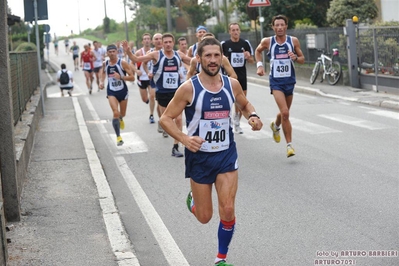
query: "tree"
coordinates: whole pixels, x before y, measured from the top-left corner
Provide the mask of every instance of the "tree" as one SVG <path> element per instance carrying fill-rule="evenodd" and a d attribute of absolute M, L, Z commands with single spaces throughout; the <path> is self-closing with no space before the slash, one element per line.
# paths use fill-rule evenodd
<path fill-rule="evenodd" d="M 346 22 L 346 19 L 350 19 L 354 16 L 358 17 L 360 21 L 365 22 L 369 22 L 373 19 L 377 17 L 378 13 L 378 9 L 374 1 L 366 0 L 332 0 L 329 8 L 327 12 L 327 22 L 333 27 L 338 27 L 345 26 Z"/>
<path fill-rule="evenodd" d="M 271 6 L 261 8 L 262 11 L 262 15 L 265 19 L 266 25 L 270 25 L 271 20 L 273 16 L 280 14 L 288 16 L 289 22 L 289 28 L 294 28 L 294 20 L 302 20 L 306 18 L 311 20 L 314 25 L 321 27 L 326 25 L 326 12 L 329 6 L 330 0 L 283 0 L 275 1 L 271 0 Z M 246 13 L 247 5 L 249 1 L 247 0 L 236 0 L 236 5 L 239 11 L 245 14 L 240 18 L 244 21 L 249 19 Z"/>
<path fill-rule="evenodd" d="M 202 3 L 198 5 L 197 1 L 195 0 L 176 0 L 176 3 L 179 9 L 179 10 L 183 11 L 185 18 L 189 23 L 190 26 L 195 27 L 204 24 L 205 20 L 209 17 L 210 11 L 210 7 L 203 2 Z"/>
<path fill-rule="evenodd" d="M 127 0 L 128 6 L 134 8 L 136 11 L 134 22 L 141 27 L 149 30 L 165 32 L 167 29 L 167 20 L 166 0 Z M 171 6 L 172 25 L 175 23 L 175 19 L 179 16 L 183 16 L 190 26 L 193 27 L 203 24 L 210 14 L 210 7 L 203 2 L 199 5 L 197 0 L 170 0 Z M 137 9 L 137 2 L 139 7 Z"/>
<path fill-rule="evenodd" d="M 151 30 L 165 32 L 167 28 L 167 22 L 166 9 L 163 7 L 159 7 L 147 5 L 141 5 L 139 11 L 138 11 L 134 20 L 138 25 L 145 26 L 149 28 Z"/>

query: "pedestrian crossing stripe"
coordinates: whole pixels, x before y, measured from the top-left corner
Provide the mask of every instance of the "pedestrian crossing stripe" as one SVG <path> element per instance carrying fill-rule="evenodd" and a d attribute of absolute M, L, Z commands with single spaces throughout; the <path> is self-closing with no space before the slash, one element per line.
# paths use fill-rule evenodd
<path fill-rule="evenodd" d="M 369 121 L 354 117 L 344 115 L 340 114 L 321 114 L 317 116 L 338 122 L 347 124 L 353 126 L 364 128 L 371 130 L 376 130 L 389 128 L 390 127 L 382 124 Z"/>
<path fill-rule="evenodd" d="M 116 155 L 117 154 L 121 155 L 126 154 L 141 153 L 148 152 L 148 147 L 144 141 L 139 137 L 137 133 L 133 132 L 128 132 L 124 133 L 121 133 L 121 136 L 124 142 L 125 143 L 121 146 L 116 147 L 116 137 L 115 133 L 109 134 L 109 138 L 110 138 L 117 149 Z"/>
<path fill-rule="evenodd" d="M 121 155 L 124 154 L 141 153 L 148 152 L 148 147 L 144 141 L 134 132 L 122 132 L 121 135 L 124 141 L 124 145 L 117 147 L 116 144 L 116 138 L 114 133 L 108 134 L 109 138 L 113 145 L 115 145 L 116 153 Z M 370 130 L 377 130 L 390 128 L 391 126 L 369 121 L 354 117 L 340 114 L 320 114 L 316 116 L 326 119 L 345 124 Z M 293 117 L 289 117 L 294 131 L 302 132 L 313 135 L 342 133 L 343 131 L 315 123 Z M 251 140 L 272 139 L 272 132 L 267 124 L 264 124 L 263 128 L 259 131 L 252 131 L 251 126 L 242 118 L 240 125 L 244 132 L 243 134 L 234 133 L 236 139 L 243 138 Z M 399 115 L 398 113 L 382 110 L 375 109 L 368 112 L 369 113 L 399 120 Z M 269 118 L 265 118 L 265 121 L 272 121 L 275 119 L 271 117 Z M 184 125 L 182 131 L 187 134 L 186 126 Z M 283 135 L 282 130 L 281 133 Z"/>
<path fill-rule="evenodd" d="M 293 129 L 311 134 L 318 134 L 335 133 L 339 133 L 343 131 L 338 130 L 328 127 L 320 125 L 314 123 L 299 119 L 295 118 L 290 118 L 290 119 Z"/>
<path fill-rule="evenodd" d="M 368 112 L 368 113 L 376 115 L 394 119 L 399 120 L 399 113 L 391 112 L 392 111 L 378 110 L 374 110 L 376 111 L 372 111 Z"/>

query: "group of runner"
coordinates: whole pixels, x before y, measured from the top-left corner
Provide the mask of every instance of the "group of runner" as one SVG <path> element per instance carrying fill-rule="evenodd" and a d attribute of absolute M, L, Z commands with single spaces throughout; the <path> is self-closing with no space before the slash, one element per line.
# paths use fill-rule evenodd
<path fill-rule="evenodd" d="M 263 125 L 253 106 L 247 99 L 247 76 L 246 63 L 256 63 L 258 75 L 263 76 L 265 73 L 262 54 L 265 50 L 270 61 L 270 89 L 279 109 L 276 119 L 270 124 L 275 142 L 280 142 L 279 130 L 281 125 L 287 144 L 287 158 L 295 155 L 291 138 L 292 130 L 289 118 L 289 110 L 292 104 L 295 82 L 295 73 L 294 62 L 303 64 L 305 60 L 297 38 L 286 34 L 288 22 L 284 15 L 273 16 L 271 25 L 276 35 L 263 38 L 255 51 L 249 41 L 240 37 L 240 27 L 238 23 L 229 24 L 230 39 L 220 42 L 202 25 L 196 29 L 197 42 L 188 48 L 187 41 L 184 37 L 177 39 L 179 50 L 174 50 L 175 37 L 169 33 L 143 34 L 141 39 L 142 47 L 136 51 L 128 42 L 108 45 L 105 52 L 96 41 L 92 51 L 87 44 L 80 57 L 81 66 L 85 72 L 87 86 L 91 94 L 93 79 L 92 72 L 96 73 L 98 89 L 104 89 L 107 78 L 107 97 L 113 113 L 112 125 L 116 134 L 118 146 L 125 144 L 119 131 L 125 127 L 124 119 L 128 101 L 128 87 L 125 81 L 134 81 L 136 75 L 142 101 L 149 105 L 149 123 L 155 123 L 154 110 L 158 115 L 158 130 L 166 138 L 169 134 L 173 139 L 172 156 L 185 158 L 186 171 L 185 176 L 190 179 L 191 190 L 187 198 L 187 207 L 201 223 L 208 223 L 213 214 L 212 197 L 212 188 L 214 183 L 218 196 L 220 222 L 218 230 L 218 251 L 214 263 L 219 266 L 232 266 L 226 260 L 229 245 L 233 235 L 236 222 L 235 209 L 235 199 L 238 183 L 238 159 L 233 132 L 243 134 L 240 124 L 243 115 L 253 130 L 260 130 Z M 185 111 L 187 134 L 182 131 L 183 124 L 182 116 Z M 179 142 L 185 147 L 184 155 L 179 149 Z M 121 54 L 126 55 L 128 60 L 124 60 Z M 110 59 L 104 60 L 106 54 Z"/>

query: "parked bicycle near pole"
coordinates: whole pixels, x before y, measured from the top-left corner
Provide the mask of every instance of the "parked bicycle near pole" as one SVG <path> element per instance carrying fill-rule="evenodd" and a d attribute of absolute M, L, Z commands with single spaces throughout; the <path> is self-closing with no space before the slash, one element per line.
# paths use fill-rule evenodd
<path fill-rule="evenodd" d="M 322 53 L 321 54 L 318 58 L 313 69 L 312 74 L 310 78 L 310 83 L 313 84 L 317 78 L 320 70 L 320 67 L 323 66 L 323 75 L 321 81 L 322 83 L 327 76 L 327 82 L 331 85 L 335 85 L 339 80 L 341 76 L 342 70 L 342 68 L 340 64 L 337 60 L 335 60 L 339 55 L 339 50 L 336 48 L 334 48 L 332 57 L 329 57 L 326 53 L 325 55 L 324 50 L 317 50 Z"/>

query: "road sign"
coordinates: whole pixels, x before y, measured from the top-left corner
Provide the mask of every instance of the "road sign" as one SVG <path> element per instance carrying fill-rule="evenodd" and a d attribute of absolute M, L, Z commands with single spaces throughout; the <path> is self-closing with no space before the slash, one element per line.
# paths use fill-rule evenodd
<path fill-rule="evenodd" d="M 50 32 L 50 25 L 46 24 L 44 26 L 44 30 L 46 33 Z"/>
<path fill-rule="evenodd" d="M 268 6 L 272 5 L 271 4 L 270 0 L 250 0 L 249 4 L 247 5 L 250 7 Z"/>
<path fill-rule="evenodd" d="M 34 4 L 35 3 L 31 0 L 24 0 L 25 21 L 26 22 L 31 22 L 35 21 Z M 36 0 L 37 6 L 38 18 L 36 19 L 41 20 L 48 20 L 48 15 L 47 0 Z"/>

